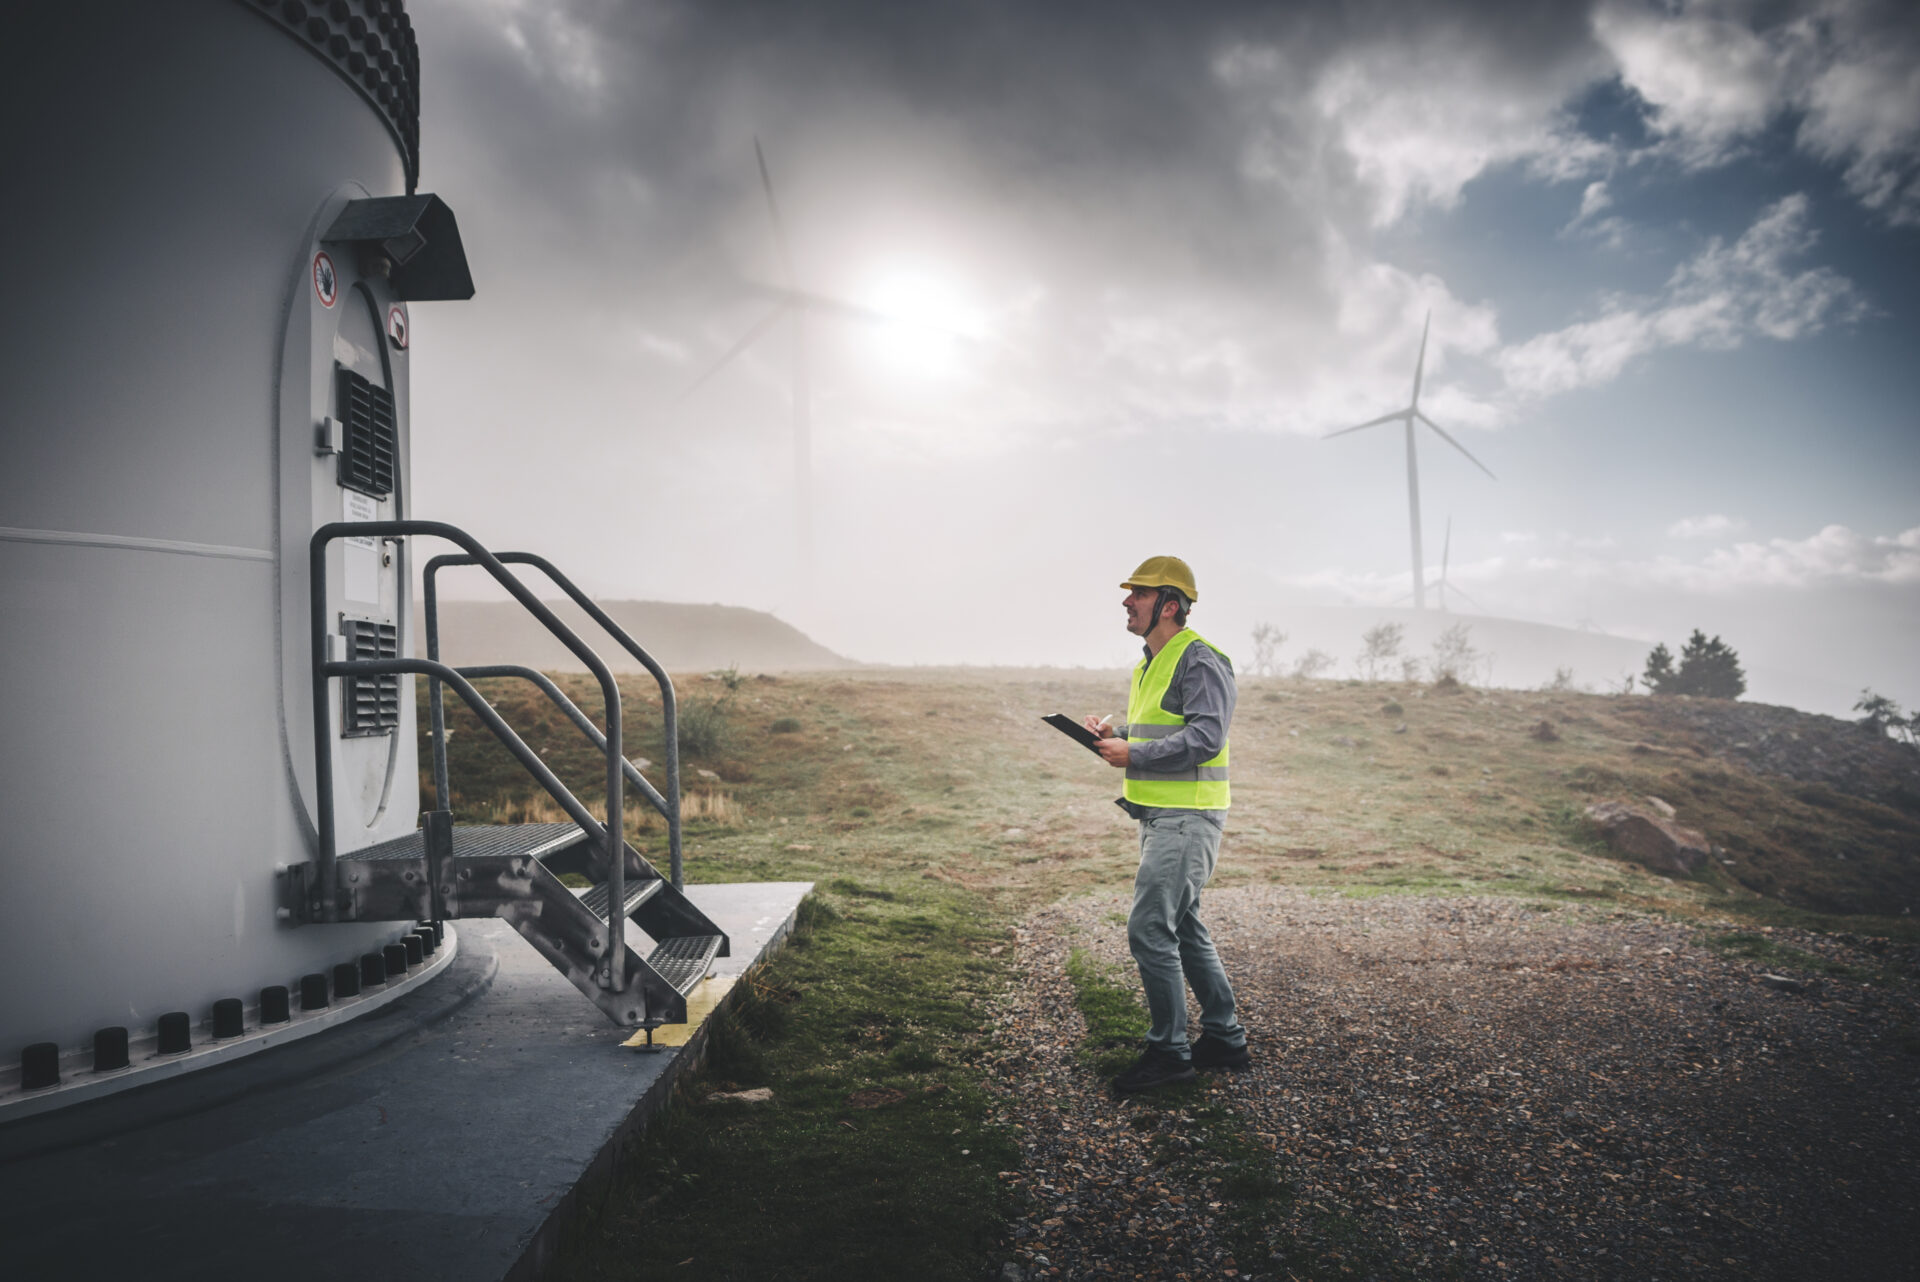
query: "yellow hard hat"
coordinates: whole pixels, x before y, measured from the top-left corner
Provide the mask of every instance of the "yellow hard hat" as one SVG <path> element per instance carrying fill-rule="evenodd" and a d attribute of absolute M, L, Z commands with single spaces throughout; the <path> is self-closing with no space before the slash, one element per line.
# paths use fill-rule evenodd
<path fill-rule="evenodd" d="M 1146 559 L 1121 586 L 1126 588 L 1141 587 L 1173 587 L 1183 593 L 1189 602 L 1197 602 L 1197 590 L 1192 570 L 1183 560 L 1172 556 L 1157 556 Z"/>

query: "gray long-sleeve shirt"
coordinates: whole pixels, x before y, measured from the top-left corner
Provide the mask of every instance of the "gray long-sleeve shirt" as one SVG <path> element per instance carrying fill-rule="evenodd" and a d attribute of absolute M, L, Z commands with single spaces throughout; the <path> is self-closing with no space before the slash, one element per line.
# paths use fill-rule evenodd
<path fill-rule="evenodd" d="M 1131 744 L 1129 754 L 1131 766 L 1165 773 L 1193 769 L 1217 755 L 1226 743 L 1237 695 L 1236 682 L 1229 659 L 1205 643 L 1189 644 L 1180 657 L 1161 705 L 1163 711 L 1183 717 L 1187 723 L 1167 737 Z M 1122 799 L 1119 804 L 1137 819 L 1172 812 L 1174 808 L 1139 806 Z M 1116 732 L 1125 738 L 1128 727 L 1122 726 Z M 1152 652 L 1144 649 L 1151 663 Z"/>

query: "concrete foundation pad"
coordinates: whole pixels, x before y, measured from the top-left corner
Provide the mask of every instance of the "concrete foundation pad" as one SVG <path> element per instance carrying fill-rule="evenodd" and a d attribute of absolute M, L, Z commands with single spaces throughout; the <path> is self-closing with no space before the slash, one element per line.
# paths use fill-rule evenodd
<path fill-rule="evenodd" d="M 674 1079 L 705 1052 L 700 1034 L 651 1050 L 635 1048 L 504 922 L 461 921 L 461 954 L 443 975 L 366 1018 L 250 1058 L 0 1128 L 0 1234 L 8 1277 L 27 1279 L 122 1275 L 156 1279 L 273 1276 L 277 1282 L 390 1275 L 484 1280 L 534 1277 L 551 1252 L 579 1186 L 607 1173 L 622 1146 L 667 1102 Z M 768 954 L 788 931 L 808 882 L 689 886 L 689 897 L 730 935 L 732 956 L 716 962 L 715 978 L 735 977 Z"/>

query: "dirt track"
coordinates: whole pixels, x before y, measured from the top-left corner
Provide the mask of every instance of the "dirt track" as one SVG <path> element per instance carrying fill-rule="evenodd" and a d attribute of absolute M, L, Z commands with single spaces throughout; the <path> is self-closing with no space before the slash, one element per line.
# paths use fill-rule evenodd
<path fill-rule="evenodd" d="M 1327 1276 L 1881 1278 L 1919 1276 L 1910 1227 L 1920 1221 L 1920 1039 L 1911 963 L 1867 942 L 1774 932 L 1767 940 L 1819 956 L 1827 967 L 1784 968 L 1800 988 L 1769 984 L 1766 967 L 1706 949 L 1709 931 L 1582 907 L 1539 912 L 1516 900 L 1317 897 L 1278 888 L 1209 891 L 1205 913 L 1236 985 L 1257 1061 L 1250 1073 L 1210 1077 L 1205 1102 L 1226 1104 L 1235 1127 L 1268 1149 L 1286 1187 L 1250 1251 L 1243 1206 L 1211 1180 L 1205 1119 L 1113 1100 L 1073 1055 L 1084 1032 L 1063 969 L 1072 946 L 1125 963 L 1120 898 L 1086 899 L 1035 914 L 1020 937 L 1022 971 L 1001 1023 L 1003 1108 L 1024 1130 L 1022 1183 L 1032 1200 L 1002 1255 L 1025 1277 Z"/>

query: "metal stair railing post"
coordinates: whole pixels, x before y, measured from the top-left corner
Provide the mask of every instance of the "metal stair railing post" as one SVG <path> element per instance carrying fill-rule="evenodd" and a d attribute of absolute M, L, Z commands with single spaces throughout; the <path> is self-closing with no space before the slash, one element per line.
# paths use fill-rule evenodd
<path fill-rule="evenodd" d="M 671 680 L 662 666 L 594 601 L 548 561 L 537 554 L 521 552 L 501 552 L 496 555 L 504 563 L 531 565 L 543 573 L 560 588 L 598 625 L 653 675 L 662 695 L 668 786 L 665 792 L 672 810 L 668 815 L 671 883 L 676 890 L 684 890 L 682 856 L 680 769 L 678 749 L 676 696 Z M 462 558 L 448 556 L 435 559 L 446 564 L 460 563 Z"/>
<path fill-rule="evenodd" d="M 440 682 L 435 676 L 429 679 L 429 702 L 431 722 L 431 744 L 437 809 L 451 810 L 451 794 L 446 746 L 443 700 Z M 435 576 L 430 565 L 423 575 L 423 608 L 427 657 L 436 662 L 440 660 Z"/>
<path fill-rule="evenodd" d="M 319 843 L 318 874 L 324 921 L 338 921 L 337 837 L 333 814 L 330 705 L 327 685 L 330 677 L 410 672 L 457 682 L 464 701 L 486 707 L 474 709 L 504 743 L 510 735 L 519 758 L 585 830 L 601 837 L 610 867 L 609 903 L 625 903 L 624 782 L 619 690 L 603 660 L 546 607 L 503 563 L 463 529 L 439 521 L 330 522 L 315 531 L 309 544 L 310 636 L 313 682 L 317 823 Z M 346 537 L 402 537 L 410 535 L 440 537 L 461 547 L 586 665 L 601 683 L 607 719 L 607 825 L 603 830 L 545 767 L 519 740 L 465 679 L 436 660 L 332 662 L 326 658 L 326 545 Z M 611 913 L 607 926 L 604 981 L 613 991 L 625 991 L 624 914 Z"/>

